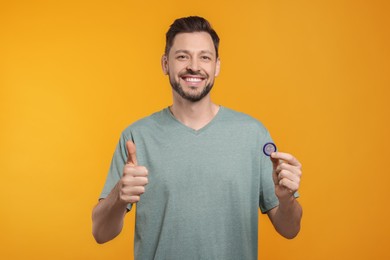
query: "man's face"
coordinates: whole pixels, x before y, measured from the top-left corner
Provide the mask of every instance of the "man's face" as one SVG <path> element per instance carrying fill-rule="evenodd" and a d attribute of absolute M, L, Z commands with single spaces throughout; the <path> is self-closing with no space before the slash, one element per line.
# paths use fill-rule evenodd
<path fill-rule="evenodd" d="M 163 56 L 162 62 L 164 72 L 169 75 L 170 84 L 175 92 L 185 99 L 194 102 L 196 102 L 207 96 L 213 86 L 215 76 L 217 76 L 219 72 L 220 62 L 216 57 L 215 48 L 211 36 L 205 32 L 196 32 L 192 33 L 181 33 L 176 35 L 174 39 L 173 44 L 167 56 L 169 57 Z"/>

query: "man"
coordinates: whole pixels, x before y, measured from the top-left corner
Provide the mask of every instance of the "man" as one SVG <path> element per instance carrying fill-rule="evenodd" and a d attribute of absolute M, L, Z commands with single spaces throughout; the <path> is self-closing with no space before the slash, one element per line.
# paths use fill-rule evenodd
<path fill-rule="evenodd" d="M 272 140 L 268 132 L 260 122 L 246 115 L 215 104 L 211 101 L 210 92 L 220 69 L 220 62 L 218 54 L 219 38 L 208 22 L 200 17 L 188 17 L 175 20 L 166 35 L 166 48 L 162 60 L 162 70 L 169 78 L 173 95 L 173 105 L 135 123 L 124 130 L 114 154 L 107 180 L 99 202 L 93 211 L 93 235 L 98 243 L 105 243 L 121 233 L 125 214 L 136 204 L 136 223 L 134 253 L 137 259 L 257 259 L 258 209 L 267 214 L 278 232 L 286 238 L 293 238 L 299 233 L 302 210 L 296 199 L 301 173 L 301 165 L 291 154 L 275 152 L 269 157 L 262 152 L 262 147 Z"/>

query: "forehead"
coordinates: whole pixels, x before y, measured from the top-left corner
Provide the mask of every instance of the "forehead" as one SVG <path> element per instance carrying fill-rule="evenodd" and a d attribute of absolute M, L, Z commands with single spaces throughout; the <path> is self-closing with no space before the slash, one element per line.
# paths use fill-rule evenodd
<path fill-rule="evenodd" d="M 215 54 L 215 49 L 213 41 L 210 35 L 206 32 L 194 32 L 190 33 L 180 33 L 175 36 L 171 49 L 172 54 L 173 53 L 179 50 L 183 50 L 193 52 L 207 51 L 212 53 Z"/>

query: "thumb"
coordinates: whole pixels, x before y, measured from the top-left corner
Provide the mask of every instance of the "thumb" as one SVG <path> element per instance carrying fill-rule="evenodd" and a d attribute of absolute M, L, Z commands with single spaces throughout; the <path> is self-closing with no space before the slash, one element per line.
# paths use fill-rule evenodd
<path fill-rule="evenodd" d="M 277 184 L 279 183 L 278 178 L 278 172 L 277 174 L 276 170 L 278 166 L 280 161 L 279 160 L 279 159 L 274 157 L 275 155 L 275 153 L 272 153 L 270 157 L 271 161 L 273 165 L 273 175 L 272 173 L 273 177 L 274 183 Z"/>
<path fill-rule="evenodd" d="M 133 166 L 137 166 L 138 164 L 136 156 L 136 148 L 135 144 L 131 141 L 127 141 L 126 143 L 126 147 L 128 152 L 127 164 L 132 164 Z"/>
<path fill-rule="evenodd" d="M 275 152 L 271 154 L 270 158 L 273 165 L 273 168 L 275 171 L 279 163 L 279 159 L 275 157 L 276 152 L 275 154 Z"/>

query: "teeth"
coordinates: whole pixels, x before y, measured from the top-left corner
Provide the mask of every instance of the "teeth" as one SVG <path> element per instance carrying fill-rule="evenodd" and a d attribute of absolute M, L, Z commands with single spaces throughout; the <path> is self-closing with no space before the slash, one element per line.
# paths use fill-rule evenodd
<path fill-rule="evenodd" d="M 190 82 L 199 82 L 203 80 L 200 78 L 187 78 L 189 77 L 185 78 L 185 81 Z"/>

